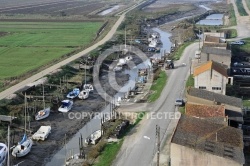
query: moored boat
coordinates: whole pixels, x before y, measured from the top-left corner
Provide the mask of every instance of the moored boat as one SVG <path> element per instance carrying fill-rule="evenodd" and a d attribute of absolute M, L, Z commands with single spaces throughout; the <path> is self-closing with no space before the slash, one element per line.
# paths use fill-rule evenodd
<path fill-rule="evenodd" d="M 101 138 L 102 134 L 101 130 L 97 130 L 95 131 L 89 136 L 85 139 L 85 143 L 89 145 L 89 144 L 93 144 L 94 145 L 98 143 L 98 142 Z"/>

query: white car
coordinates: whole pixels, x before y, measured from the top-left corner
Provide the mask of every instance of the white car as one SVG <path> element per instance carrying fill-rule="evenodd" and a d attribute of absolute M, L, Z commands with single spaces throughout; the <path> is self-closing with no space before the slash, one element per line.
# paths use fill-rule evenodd
<path fill-rule="evenodd" d="M 242 45 L 246 44 L 242 41 L 235 41 L 230 43 L 233 45 Z"/>

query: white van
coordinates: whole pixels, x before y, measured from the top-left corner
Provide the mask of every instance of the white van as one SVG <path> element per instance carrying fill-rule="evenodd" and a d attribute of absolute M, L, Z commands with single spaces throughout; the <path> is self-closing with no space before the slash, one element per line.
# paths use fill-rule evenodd
<path fill-rule="evenodd" d="M 198 51 L 195 51 L 195 57 L 196 59 L 200 59 L 201 55 L 201 51 L 200 50 L 196 50 Z"/>

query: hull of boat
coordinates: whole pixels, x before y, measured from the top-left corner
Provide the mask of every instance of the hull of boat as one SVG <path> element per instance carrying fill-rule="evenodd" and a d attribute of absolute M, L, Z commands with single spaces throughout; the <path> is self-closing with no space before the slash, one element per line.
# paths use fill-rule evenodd
<path fill-rule="evenodd" d="M 33 146 L 33 142 L 30 138 L 28 139 L 24 142 L 23 143 L 18 145 L 13 149 L 12 154 L 14 157 L 22 157 L 27 155 L 31 150 L 32 144 Z"/>

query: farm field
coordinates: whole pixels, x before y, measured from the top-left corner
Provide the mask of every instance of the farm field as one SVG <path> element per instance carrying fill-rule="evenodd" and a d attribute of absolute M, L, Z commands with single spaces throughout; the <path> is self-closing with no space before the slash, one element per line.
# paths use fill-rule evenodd
<path fill-rule="evenodd" d="M 96 37 L 96 33 L 103 23 L 101 22 L 0 22 L 0 30 L 4 35 L 0 37 L 0 80 L 6 78 L 19 76 L 20 75 L 44 65 L 53 60 L 63 56 L 70 53 L 80 47 L 88 45 Z"/>

